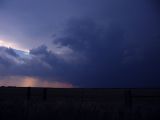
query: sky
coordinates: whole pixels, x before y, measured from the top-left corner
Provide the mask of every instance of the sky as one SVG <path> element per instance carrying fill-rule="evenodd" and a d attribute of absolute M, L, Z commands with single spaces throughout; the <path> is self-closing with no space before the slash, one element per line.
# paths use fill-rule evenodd
<path fill-rule="evenodd" d="M 113 88 L 130 87 L 134 88 L 141 87 L 160 87 L 160 21 L 160 4 L 159 0 L 78 0 L 0 0 L 0 86 L 42 87 L 75 88 Z"/>

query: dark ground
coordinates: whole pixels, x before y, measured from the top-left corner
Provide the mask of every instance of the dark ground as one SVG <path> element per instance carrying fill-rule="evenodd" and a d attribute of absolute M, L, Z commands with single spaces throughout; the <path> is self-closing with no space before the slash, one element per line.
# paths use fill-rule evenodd
<path fill-rule="evenodd" d="M 78 89 L 80 88 L 72 89 L 61 89 L 39 88 L 27 88 L 5 87 L 0 87 L 0 120 L 14 120 L 12 119 L 19 120 L 160 120 L 160 89 Z"/>

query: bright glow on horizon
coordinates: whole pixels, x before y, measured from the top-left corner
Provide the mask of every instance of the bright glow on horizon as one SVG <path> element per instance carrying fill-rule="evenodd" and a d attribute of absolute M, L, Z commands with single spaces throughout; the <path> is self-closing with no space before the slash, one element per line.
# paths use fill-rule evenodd
<path fill-rule="evenodd" d="M 27 53 L 29 53 L 29 50 L 24 49 L 17 46 L 17 44 L 3 40 L 0 39 L 0 46 L 10 48 L 16 49 L 17 50 L 21 50 Z"/>
<path fill-rule="evenodd" d="M 59 80 L 55 81 L 51 81 L 43 80 L 33 77 L 26 77 L 28 76 L 24 77 L 16 77 L 12 76 L 14 77 L 8 77 L 4 79 L 1 79 L 0 82 L 0 86 L 9 86 L 24 87 L 43 87 L 58 88 L 72 88 L 76 86 L 71 85 L 73 84 L 62 82 L 57 81 Z"/>

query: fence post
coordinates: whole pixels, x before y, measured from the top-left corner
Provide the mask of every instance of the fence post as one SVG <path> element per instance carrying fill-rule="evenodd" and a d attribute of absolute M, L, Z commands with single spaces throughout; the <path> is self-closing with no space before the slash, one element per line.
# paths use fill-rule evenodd
<path fill-rule="evenodd" d="M 132 120 L 133 119 L 132 116 L 133 118 L 132 113 L 132 105 L 133 107 L 132 100 L 132 93 L 131 89 L 127 90 L 125 92 L 125 107 L 124 107 L 126 111 L 126 115 L 125 113 L 126 116 L 125 116 L 128 120 Z"/>
<path fill-rule="evenodd" d="M 126 90 L 125 93 L 125 106 L 129 108 L 132 108 L 132 91 L 130 90 Z"/>
<path fill-rule="evenodd" d="M 27 95 L 26 108 L 26 114 L 25 119 L 28 120 L 29 120 L 29 117 L 30 113 L 29 115 L 30 111 L 29 113 L 30 108 L 30 104 L 31 92 L 31 87 L 28 87 L 27 90 Z"/>
<path fill-rule="evenodd" d="M 43 100 L 46 101 L 47 99 L 47 88 L 44 88 L 43 91 Z"/>
<path fill-rule="evenodd" d="M 27 89 L 27 100 L 30 100 L 31 94 L 31 88 L 29 86 Z"/>

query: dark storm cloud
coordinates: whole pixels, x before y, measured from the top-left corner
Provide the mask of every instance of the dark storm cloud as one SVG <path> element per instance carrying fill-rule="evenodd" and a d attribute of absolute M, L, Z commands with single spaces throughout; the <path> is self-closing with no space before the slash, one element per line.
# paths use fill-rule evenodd
<path fill-rule="evenodd" d="M 69 63 L 62 59 L 52 51 L 48 50 L 47 46 L 43 45 L 34 49 L 30 50 L 30 55 L 33 58 L 22 58 L 15 53 L 13 49 L 3 48 L 0 49 L 1 56 L 0 57 L 0 65 L 1 76 L 31 76 L 45 78 L 49 81 L 53 78 L 59 78 L 60 81 L 65 81 L 71 83 L 80 87 L 139 87 L 154 86 L 158 85 L 159 74 L 158 73 L 160 66 L 159 59 L 160 49 L 159 37 L 157 36 L 147 39 L 146 41 L 142 39 L 142 41 L 137 43 L 129 43 L 127 35 L 128 34 L 127 30 L 117 23 L 102 24 L 91 19 L 72 19 L 66 26 L 63 33 L 59 36 L 57 36 L 53 42 L 55 44 L 60 44 L 61 46 L 65 46 L 73 50 L 73 56 L 78 57 L 77 54 L 82 55 L 76 60 L 81 62 L 73 63 Z M 83 63 L 81 58 L 86 58 L 86 61 Z"/>
<path fill-rule="evenodd" d="M 75 51 L 81 53 L 89 59 L 87 64 L 82 67 L 77 67 L 78 71 L 73 69 L 72 74 L 67 80 L 72 82 L 72 83 L 87 87 L 108 87 L 112 86 L 117 87 L 136 87 L 158 86 L 159 82 L 158 81 L 160 77 L 158 72 L 160 67 L 159 58 L 160 49 L 159 37 L 152 36 L 152 32 L 144 29 L 147 34 L 143 36 L 143 33 L 140 35 L 142 39 L 139 41 L 135 40 L 134 43 L 127 42 L 129 41 L 128 33 L 127 29 L 123 29 L 119 24 L 113 22 L 107 26 L 97 23 L 91 20 L 86 19 L 82 20 L 73 20 L 69 22 L 68 27 L 65 31 L 63 37 L 58 38 L 53 42 L 58 42 L 71 48 Z"/>
<path fill-rule="evenodd" d="M 0 52 L 1 50 L 0 56 L 1 54 L 0 58 L 1 60 L 1 64 L 9 66 L 11 64 L 13 64 L 13 60 L 9 59 L 12 57 L 16 57 L 18 55 L 13 51 L 14 50 L 10 48 L 0 47 Z"/>
<path fill-rule="evenodd" d="M 137 40 L 140 32 L 143 32 L 143 28 L 150 29 L 149 27 L 145 27 L 155 23 L 154 17 L 155 17 L 154 13 L 151 10 L 151 3 L 146 0 L 135 0 L 133 1 L 127 0 L 80 0 L 82 1 L 76 0 L 46 0 L 11 0 L 13 1 L 8 0 L 4 0 L 6 7 L 0 16 L 1 17 L 0 24 L 1 27 L 0 30 L 2 37 L 3 38 L 10 42 L 11 41 L 20 44 L 21 48 L 30 49 L 37 47 L 37 45 L 44 44 L 50 45 L 51 37 L 52 33 L 56 33 L 64 27 L 63 24 L 71 17 L 77 17 L 81 18 L 87 16 L 92 18 L 97 21 L 100 21 L 104 23 L 111 22 L 116 22 L 120 24 L 129 29 L 128 31 L 138 32 L 131 35 Z M 138 28 L 134 26 L 140 26 Z"/>
<path fill-rule="evenodd" d="M 15 56 L 16 58 L 17 54 L 16 53 L 12 48 L 0 47 L 0 51 L 3 51 L 12 56 Z"/>
<path fill-rule="evenodd" d="M 68 79 L 69 80 L 75 84 L 77 84 L 82 86 L 89 87 L 90 85 L 93 87 L 102 87 L 109 86 L 115 82 L 114 77 L 114 73 L 118 72 L 122 69 L 123 65 L 122 62 L 124 58 L 125 42 L 126 41 L 125 36 L 125 32 L 117 23 L 113 23 L 108 26 L 102 25 L 92 20 L 88 19 L 76 20 L 76 19 L 70 21 L 66 30 L 65 29 L 64 37 L 60 38 L 58 38 L 53 42 L 58 42 L 64 45 L 68 46 L 73 49 L 73 50 L 82 54 L 88 59 L 87 63 L 83 67 L 79 66 L 76 68 L 80 70 L 74 70 L 70 73 L 72 73 Z M 118 85 L 116 82 L 114 86 Z"/>
<path fill-rule="evenodd" d="M 24 58 L 20 56 L 16 53 L 14 49 L 2 47 L 0 49 L 0 76 L 12 76 L 17 75 L 24 76 L 22 75 L 27 76 L 37 76 L 37 75 L 41 76 L 42 74 L 42 76 L 46 73 L 43 73 L 45 70 L 47 74 L 47 72 L 50 68 L 50 66 L 39 58 L 39 56 L 34 56 L 31 58 Z"/>
<path fill-rule="evenodd" d="M 27 54 L 22 51 L 21 50 L 21 54 L 18 54 L 15 49 L 3 47 L 0 47 L 0 78 L 4 77 L 15 76 L 26 76 L 42 78 L 52 80 L 60 78 L 64 70 L 65 66 L 67 66 L 66 62 L 62 59 L 58 58 L 55 54 L 48 50 L 46 46 L 44 45 L 40 46 L 40 47 L 30 50 L 30 54 L 29 54 L 24 57 L 24 54 Z M 60 80 L 61 82 L 61 79 Z"/>
<path fill-rule="evenodd" d="M 160 50 L 160 31 L 159 14 L 157 14 L 158 9 L 153 9 L 159 2 L 155 0 L 151 5 L 151 1 L 141 0 L 127 1 L 129 0 L 107 0 L 101 0 L 98 2 L 95 0 L 82 0 L 77 2 L 71 0 L 71 5 L 64 2 L 60 9 L 51 9 L 47 10 L 45 15 L 40 7 L 32 6 L 31 13 L 25 9 L 21 12 L 20 8 L 17 8 L 15 14 L 23 20 L 20 14 L 29 12 L 31 16 L 26 18 L 23 22 L 25 21 L 28 28 L 28 21 L 30 22 L 28 32 L 34 25 L 35 29 L 41 31 L 31 32 L 35 35 L 41 35 L 45 31 L 53 32 L 44 25 L 52 26 L 55 22 L 54 19 L 57 18 L 56 21 L 62 20 L 64 17 L 57 17 L 57 15 L 64 16 L 77 17 L 77 19 L 72 19 L 65 24 L 65 28 L 62 24 L 59 28 L 64 30 L 63 32 L 59 31 L 55 36 L 53 41 L 53 45 L 59 45 L 60 48 L 68 48 L 70 52 L 64 50 L 65 53 L 55 54 L 60 51 L 49 50 L 53 46 L 48 47 L 48 44 L 37 47 L 30 50 L 30 54 L 31 58 L 23 58 L 18 55 L 11 49 L 0 49 L 0 76 L 31 76 L 44 78 L 51 82 L 53 78 L 59 78 L 60 80 L 69 82 L 80 87 L 143 87 L 160 85 L 159 79 L 160 57 L 159 58 Z M 48 3 L 46 2 L 44 6 L 42 0 L 39 5 L 48 9 Z M 29 42 L 22 39 L 23 43 L 31 45 L 33 39 Z M 52 10 L 57 12 L 52 16 Z M 42 41 L 38 39 L 36 45 Z M 61 2 L 56 2 L 58 7 Z M 42 24 L 42 28 L 38 26 Z M 36 7 L 39 10 L 35 10 Z M 84 17 L 88 15 L 88 18 Z M 55 8 L 50 4 L 54 8 Z"/>

